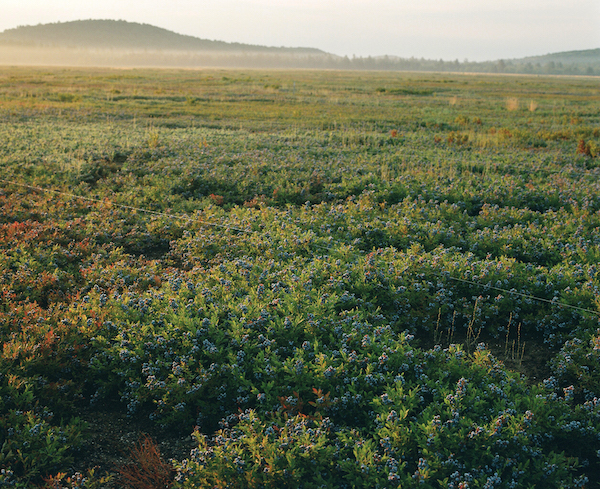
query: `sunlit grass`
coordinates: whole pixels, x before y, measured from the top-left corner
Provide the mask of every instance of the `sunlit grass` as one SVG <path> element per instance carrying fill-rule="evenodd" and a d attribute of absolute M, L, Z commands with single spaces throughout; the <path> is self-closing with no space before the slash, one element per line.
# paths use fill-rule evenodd
<path fill-rule="evenodd" d="M 594 84 L 584 79 L 369 72 L 174 70 L 94 70 L 9 68 L 0 73 L 0 334 L 4 347 L 0 365 L 0 454 L 9 471 L 0 475 L 0 485 L 78 484 L 82 476 L 63 472 L 78 468 L 88 432 L 75 416 L 111 408 L 181 437 L 194 433 L 196 449 L 188 459 L 175 461 L 180 487 L 223 486 L 234 483 L 251 487 L 296 487 L 304 481 L 336 488 L 343 479 L 359 487 L 427 487 L 433 480 L 474 487 L 580 487 L 598 474 L 598 402 L 600 395 L 598 311 L 600 97 Z M 171 477 L 171 463 L 157 456 L 164 477 Z M 142 485 L 141 473 L 129 465 L 131 477 Z M 528 469 L 513 471 L 516 458 Z M 139 463 L 141 444 L 130 456 Z M 89 477 L 88 489 L 101 483 Z"/>

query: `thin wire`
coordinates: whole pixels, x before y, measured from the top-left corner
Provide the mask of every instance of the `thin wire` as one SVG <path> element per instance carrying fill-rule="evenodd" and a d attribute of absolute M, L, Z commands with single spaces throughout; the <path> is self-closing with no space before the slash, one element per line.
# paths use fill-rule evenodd
<path fill-rule="evenodd" d="M 543 174 L 544 177 L 556 176 L 567 177 L 583 177 L 598 178 L 598 167 L 594 167 L 589 169 L 582 169 L 571 166 L 562 168 L 558 170 L 550 170 L 541 167 L 532 169 L 528 169 L 516 166 L 505 165 L 501 167 L 494 163 L 491 163 L 484 166 L 483 171 L 485 173 L 489 172 L 497 175 L 504 174 L 504 176 L 518 177 L 524 175 L 536 175 Z M 476 163 L 471 164 L 467 162 L 466 166 L 466 170 L 473 174 L 471 171 L 471 167 L 475 167 Z"/>
<path fill-rule="evenodd" d="M 23 187 L 43 192 L 51 193 L 68 197 L 101 204 L 104 203 L 109 202 L 111 206 L 137 211 L 153 215 L 174 219 L 179 219 L 194 223 L 198 223 L 210 226 L 228 229 L 243 233 L 252 234 L 253 231 L 226 225 L 210 222 L 180 214 L 171 214 L 123 204 L 116 203 L 107 199 L 99 199 L 91 197 L 82 196 L 61 191 L 34 186 L 27 184 L 12 181 L 0 178 L 0 182 L 8 183 L 14 185 Z"/>
<path fill-rule="evenodd" d="M 485 289 L 491 289 L 526 298 L 548 303 L 556 306 L 569 308 L 597 315 L 600 315 L 600 312 L 585 308 L 564 303 L 560 303 L 556 301 L 543 298 L 519 292 L 514 290 L 510 290 L 497 287 L 466 279 L 455 277 L 448 275 L 448 278 L 452 280 L 470 284 L 479 286 Z"/>
<path fill-rule="evenodd" d="M 455 277 L 446 272 L 446 274 L 438 274 L 438 276 L 480 287 L 484 289 L 491 289 L 533 300 L 548 303 L 552 305 L 574 309 L 580 311 L 589 313 L 600 316 L 600 312 L 573 305 L 562 303 L 528 294 L 489 285 L 466 279 Z M 116 203 L 109 201 L 111 205 L 121 208 L 174 219 L 179 219 L 191 222 L 198 223 L 248 234 L 256 234 L 258 231 L 247 230 L 231 226 L 209 222 L 179 214 L 172 214 Z M 23 187 L 43 192 L 51 193 L 77 199 L 98 203 L 106 203 L 106 199 L 103 200 L 69 193 L 12 181 L 0 178 L 0 181 L 14 185 Z M 312 244 L 325 250 L 329 250 L 330 248 L 313 242 Z"/>

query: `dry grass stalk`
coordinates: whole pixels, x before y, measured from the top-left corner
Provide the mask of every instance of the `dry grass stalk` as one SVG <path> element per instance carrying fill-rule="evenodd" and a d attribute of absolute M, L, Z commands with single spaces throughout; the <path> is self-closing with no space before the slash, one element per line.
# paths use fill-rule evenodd
<path fill-rule="evenodd" d="M 508 346 L 509 342 L 510 328 L 512 321 L 512 312 L 509 317 L 509 321 L 507 327 L 506 337 L 505 342 L 505 347 L 504 354 L 506 360 L 508 357 Z"/>
<path fill-rule="evenodd" d="M 509 111 L 514 111 L 518 110 L 519 106 L 519 102 L 517 98 L 511 97 L 506 99 L 506 109 Z"/>
<path fill-rule="evenodd" d="M 434 343 L 438 344 L 438 340 L 441 340 L 441 335 L 439 334 L 439 330 L 441 318 L 441 307 L 438 311 L 438 316 L 434 333 Z"/>
<path fill-rule="evenodd" d="M 482 330 L 481 324 L 476 335 L 473 327 L 475 323 L 478 304 L 478 299 L 476 299 L 474 307 L 472 319 L 469 323 L 467 330 L 467 340 L 465 345 L 468 353 L 474 350 L 479 340 L 480 335 Z"/>
<path fill-rule="evenodd" d="M 538 103 L 532 100 L 531 100 L 529 104 L 529 110 L 530 112 L 534 112 L 538 107 Z"/>
<path fill-rule="evenodd" d="M 448 332 L 448 345 L 452 344 L 454 338 L 455 325 L 456 311 L 454 311 L 453 314 L 452 320 L 452 324 L 450 329 Z"/>

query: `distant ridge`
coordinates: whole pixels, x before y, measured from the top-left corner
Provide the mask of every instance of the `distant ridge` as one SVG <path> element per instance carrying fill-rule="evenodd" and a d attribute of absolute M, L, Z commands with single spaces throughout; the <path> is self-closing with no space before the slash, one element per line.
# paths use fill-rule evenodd
<path fill-rule="evenodd" d="M 520 62 L 543 63 L 549 62 L 562 63 L 577 63 L 581 64 L 588 63 L 600 63 L 600 48 L 595 49 L 581 50 L 554 53 L 538 56 L 531 56 L 515 60 Z"/>
<path fill-rule="evenodd" d="M 42 47 L 65 48 L 94 49 L 149 50 L 204 51 L 237 52 L 250 52 L 323 55 L 327 53 L 315 48 L 271 47 L 202 39 L 196 37 L 180 34 L 155 26 L 119 20 L 78 20 L 80 21 L 62 22 L 32 26 L 21 26 L 3 31 L 0 35 L 0 43 Z"/>
<path fill-rule="evenodd" d="M 420 58 L 403 58 L 395 56 L 358 57 L 338 56 L 315 48 L 293 47 L 274 47 L 210 40 L 180 34 L 155 26 L 120 20 L 80 20 L 32 26 L 21 26 L 0 32 L 0 65 L 120 67 L 201 68 L 213 67 L 228 68 L 323 69 L 477 73 L 600 76 L 600 49 L 561 52 L 516 59 L 493 60 L 480 62 L 435 60 Z"/>

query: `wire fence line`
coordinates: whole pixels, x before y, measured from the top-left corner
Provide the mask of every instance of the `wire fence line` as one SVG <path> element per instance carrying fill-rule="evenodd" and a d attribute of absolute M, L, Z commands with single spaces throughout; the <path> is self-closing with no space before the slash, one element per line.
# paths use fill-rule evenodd
<path fill-rule="evenodd" d="M 0 178 L 0 182 L 6 183 L 30 189 L 42 192 L 65 196 L 74 199 L 78 199 L 100 204 L 109 202 L 111 206 L 167 218 L 172 219 L 182 220 L 194 223 L 198 223 L 209 226 L 223 228 L 243 233 L 251 234 L 254 232 L 233 226 L 210 222 L 201 219 L 180 214 L 172 214 L 159 211 L 154 211 L 149 209 L 116 203 L 107 199 L 100 199 L 92 197 L 88 197 L 70 193 L 41 187 L 8 180 Z"/>
<path fill-rule="evenodd" d="M 53 194 L 100 204 L 108 202 L 112 206 L 124 209 L 172 219 L 182 220 L 193 223 L 199 223 L 208 226 L 231 230 L 246 234 L 253 235 L 260 234 L 260 231 L 254 231 L 228 225 L 211 222 L 181 214 L 174 214 L 157 211 L 129 205 L 116 203 L 107 199 L 101 199 L 83 196 L 62 191 L 55 190 L 0 178 L 1 182 L 41 192 Z M 600 311 L 598 311 L 556 301 L 524 293 L 471 280 L 453 276 L 448 272 L 439 272 L 436 276 L 471 285 L 487 290 L 493 290 L 520 297 L 545 303 L 562 308 L 563 307 L 598 316 L 600 316 Z M 326 251 L 330 251 L 330 248 L 313 242 L 312 244 Z"/>
<path fill-rule="evenodd" d="M 448 279 L 452 280 L 478 286 L 486 289 L 490 289 L 525 298 L 547 303 L 553 305 L 553 306 L 564 307 L 600 316 L 600 312 L 574 305 L 564 303 L 560 303 L 554 300 L 547 299 L 524 293 L 514 290 L 510 290 L 466 279 L 455 277 L 448 275 Z"/>

